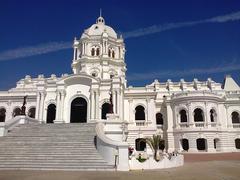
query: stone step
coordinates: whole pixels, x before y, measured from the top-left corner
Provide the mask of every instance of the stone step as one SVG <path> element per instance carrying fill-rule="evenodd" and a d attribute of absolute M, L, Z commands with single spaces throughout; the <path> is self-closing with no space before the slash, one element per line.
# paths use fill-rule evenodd
<path fill-rule="evenodd" d="M 0 169 L 29 169 L 64 170 L 114 170 L 113 166 L 107 164 L 97 151 L 94 143 L 95 133 L 95 124 L 85 124 L 31 124 L 19 125 L 11 130 L 6 136 L 0 138 Z"/>

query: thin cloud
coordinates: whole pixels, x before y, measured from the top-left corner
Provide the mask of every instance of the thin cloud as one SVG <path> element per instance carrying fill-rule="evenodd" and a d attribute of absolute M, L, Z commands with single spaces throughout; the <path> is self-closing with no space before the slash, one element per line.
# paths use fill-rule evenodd
<path fill-rule="evenodd" d="M 158 33 L 165 31 L 179 28 L 192 26 L 205 23 L 222 23 L 234 21 L 239 21 L 240 19 L 240 11 L 221 16 L 218 16 L 202 20 L 185 22 L 171 23 L 160 25 L 155 25 L 148 27 L 135 30 L 123 33 L 123 35 L 125 39 L 143 36 L 151 34 Z M 0 61 L 2 61 L 21 58 L 45 54 L 49 53 L 63 50 L 71 48 L 72 42 L 51 42 L 49 43 L 41 44 L 34 46 L 28 46 L 20 48 L 0 52 Z"/>
<path fill-rule="evenodd" d="M 215 17 L 202 20 L 185 22 L 174 23 L 170 23 L 161 25 L 155 25 L 148 27 L 135 30 L 129 32 L 123 33 L 123 36 L 126 38 L 130 38 L 143 36 L 147 35 L 161 32 L 174 29 L 185 27 L 192 26 L 205 23 L 223 23 L 233 21 L 239 21 L 240 19 L 240 11 L 221 16 L 217 16 Z"/>
<path fill-rule="evenodd" d="M 157 78 L 176 77 L 182 77 L 192 75 L 209 74 L 214 74 L 233 71 L 240 70 L 240 64 L 236 64 L 230 63 L 231 64 L 216 67 L 206 68 L 199 68 L 184 70 L 179 70 L 171 71 L 173 70 L 157 72 L 141 73 L 133 73 L 128 75 L 128 80 L 136 81 L 147 80 L 151 80 Z"/>
<path fill-rule="evenodd" d="M 2 61 L 27 57 L 38 55 L 46 54 L 52 52 L 54 52 L 62 50 L 71 48 L 72 42 L 51 42 L 49 43 L 41 44 L 34 46 L 28 46 L 21 48 L 19 48 L 2 52 L 1 54 L 0 52 L 0 61 Z"/>

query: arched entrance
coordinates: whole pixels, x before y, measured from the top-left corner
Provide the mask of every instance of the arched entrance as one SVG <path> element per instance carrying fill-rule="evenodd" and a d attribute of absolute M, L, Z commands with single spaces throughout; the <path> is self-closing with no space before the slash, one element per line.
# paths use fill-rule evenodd
<path fill-rule="evenodd" d="M 70 123 L 83 123 L 87 122 L 87 102 L 84 98 L 80 97 L 78 97 L 74 99 L 71 104 L 71 108 Z"/>
<path fill-rule="evenodd" d="M 56 105 L 54 104 L 49 104 L 47 110 L 47 121 L 45 122 L 50 123 L 54 123 L 54 122 L 56 115 Z"/>
<path fill-rule="evenodd" d="M 102 113 L 101 119 L 107 119 L 106 114 L 109 113 L 110 109 L 110 104 L 108 103 L 104 103 L 102 106 L 102 111 L 101 115 Z"/>
<path fill-rule="evenodd" d="M 215 138 L 214 141 L 214 149 L 217 151 L 221 150 L 220 149 L 220 139 L 219 138 Z"/>

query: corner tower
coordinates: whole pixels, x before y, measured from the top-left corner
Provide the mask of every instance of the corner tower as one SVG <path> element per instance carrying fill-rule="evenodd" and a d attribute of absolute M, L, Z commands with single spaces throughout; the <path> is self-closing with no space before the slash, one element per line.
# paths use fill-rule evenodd
<path fill-rule="evenodd" d="M 75 38 L 73 44 L 74 52 L 72 66 L 73 72 L 74 74 L 85 73 L 101 79 L 101 80 L 105 80 L 110 79 L 114 77 L 119 78 L 125 83 L 125 74 L 126 70 L 125 57 L 125 47 L 124 42 L 122 36 L 118 36 L 116 32 L 109 26 L 106 25 L 104 18 L 101 16 L 97 18 L 96 23 L 84 31 L 79 40 Z"/>

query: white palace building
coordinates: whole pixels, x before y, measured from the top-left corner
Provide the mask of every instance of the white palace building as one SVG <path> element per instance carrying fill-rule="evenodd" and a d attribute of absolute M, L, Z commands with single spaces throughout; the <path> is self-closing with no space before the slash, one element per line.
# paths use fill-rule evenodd
<path fill-rule="evenodd" d="M 30 119 L 48 127 L 60 126 L 64 124 L 69 127 L 73 127 L 73 125 L 86 127 L 97 123 L 102 125 L 95 129 L 97 136 L 101 138 L 97 143 L 97 148 L 106 161 L 113 161 L 112 157 L 114 153 L 106 150 L 106 143 L 116 147 L 121 162 L 121 147 L 126 154 L 126 147 L 133 147 L 135 153 L 148 151 L 146 145 L 141 139 L 156 134 L 161 134 L 165 142 L 165 152 L 173 152 L 200 153 L 235 152 L 240 151 L 240 88 L 230 75 L 226 76 L 223 84 L 215 82 L 210 78 L 205 81 L 199 81 L 195 79 L 191 82 L 187 82 L 182 79 L 178 82 L 173 82 L 169 79 L 166 83 L 156 80 L 150 84 L 143 87 L 137 87 L 127 86 L 125 55 L 125 48 L 124 39 L 115 32 L 111 27 L 106 25 L 104 18 L 100 16 L 92 26 L 85 30 L 79 39 L 74 38 L 73 47 L 72 74 L 64 74 L 60 77 L 53 75 L 45 78 L 43 74 L 33 79 L 29 75 L 17 82 L 16 87 L 9 90 L 0 92 L 0 118 L 2 130 L 2 136 L 7 136 L 15 131 L 8 130 L 14 123 L 23 128 L 17 119 L 20 115 L 24 97 L 27 96 L 26 111 L 27 116 L 22 123 L 30 122 Z M 110 98 L 110 92 L 112 99 L 113 114 L 108 114 L 111 107 Z M 100 141 L 104 144 L 104 148 L 98 148 Z M 129 168 L 124 165 L 118 169 Z"/>

